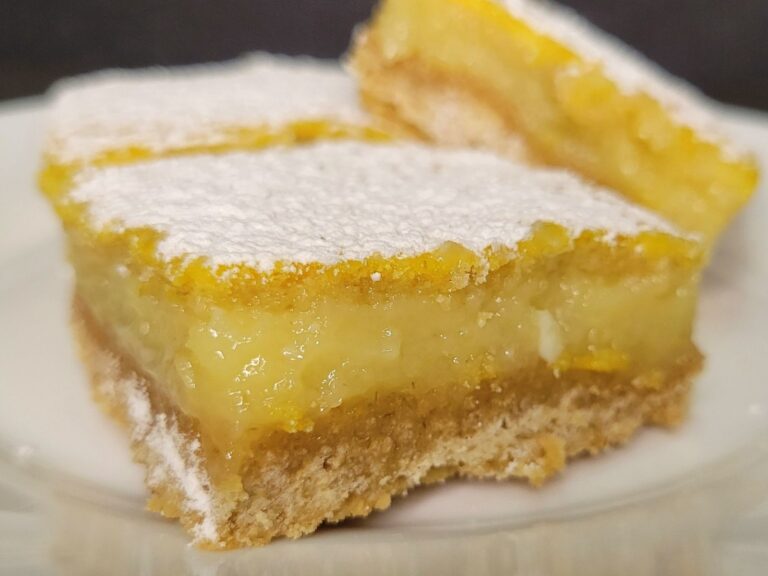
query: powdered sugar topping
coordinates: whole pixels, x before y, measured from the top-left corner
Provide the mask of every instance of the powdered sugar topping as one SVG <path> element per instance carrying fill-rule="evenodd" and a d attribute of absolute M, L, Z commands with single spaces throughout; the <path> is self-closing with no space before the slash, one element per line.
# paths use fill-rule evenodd
<path fill-rule="evenodd" d="M 343 260 L 361 260 L 376 254 L 387 257 L 416 255 L 436 249 L 446 241 L 456 242 L 481 255 L 486 246 L 513 246 L 527 237 L 538 222 L 559 222 L 575 235 L 587 230 L 602 230 L 609 236 L 635 234 L 643 230 L 672 230 L 660 218 L 602 189 L 598 189 L 565 172 L 532 169 L 480 151 L 441 150 L 415 144 L 378 145 L 347 141 L 318 143 L 309 146 L 271 149 L 262 152 L 180 157 L 127 166 L 87 170 L 80 174 L 71 193 L 72 200 L 86 203 L 94 225 L 123 229 L 150 227 L 163 233 L 158 249 L 161 258 L 202 257 L 212 264 L 247 264 L 268 272 L 277 262 L 333 264 Z"/>
<path fill-rule="evenodd" d="M 600 65 L 607 76 L 615 82 L 619 89 L 628 94 L 645 93 L 662 103 L 679 123 L 696 130 L 700 137 L 724 146 L 724 151 L 736 159 L 747 154 L 724 134 L 724 127 L 716 120 L 703 96 L 692 86 L 674 77 L 642 55 L 617 39 L 598 29 L 569 9 L 545 0 L 495 0 L 500 3 L 515 17 L 524 21 L 533 29 L 556 40 L 569 47 L 587 61 Z"/>
<path fill-rule="evenodd" d="M 202 65 L 163 69 L 105 71 L 67 80 L 55 85 L 46 150 L 61 162 L 86 161 L 106 151 L 136 146 L 159 152 L 185 147 L 222 144 L 226 142 L 238 128 L 279 128 L 288 123 L 303 120 L 330 120 L 356 125 L 367 125 L 367 118 L 359 106 L 355 85 L 337 63 L 311 59 L 257 54 L 224 64 Z"/>

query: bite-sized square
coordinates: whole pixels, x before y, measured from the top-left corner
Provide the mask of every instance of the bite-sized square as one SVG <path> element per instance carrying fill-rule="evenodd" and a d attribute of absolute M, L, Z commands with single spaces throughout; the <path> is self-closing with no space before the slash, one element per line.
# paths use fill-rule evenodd
<path fill-rule="evenodd" d="M 536 486 L 563 468 L 569 458 L 626 442 L 645 423 L 672 427 L 684 418 L 691 381 L 701 362 L 691 338 L 701 257 L 700 246 L 654 215 L 566 173 L 534 170 L 482 152 L 438 150 L 413 144 L 376 144 L 347 141 L 215 155 L 191 155 L 79 171 L 59 203 L 76 277 L 74 322 L 99 402 L 128 426 L 135 458 L 146 466 L 150 508 L 180 520 L 201 547 L 261 545 L 276 537 L 308 534 L 322 524 L 388 507 L 392 498 L 417 486 L 454 476 L 527 479 Z"/>

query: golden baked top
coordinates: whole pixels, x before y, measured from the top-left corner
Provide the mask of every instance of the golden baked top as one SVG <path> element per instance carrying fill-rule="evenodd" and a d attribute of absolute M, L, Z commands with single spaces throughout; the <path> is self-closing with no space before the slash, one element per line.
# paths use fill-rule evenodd
<path fill-rule="evenodd" d="M 698 251 L 662 219 L 568 173 L 520 166 L 488 153 L 460 150 L 442 150 L 410 143 L 378 144 L 347 141 L 272 148 L 258 152 L 184 156 L 128 165 L 85 169 L 74 178 L 74 186 L 59 211 L 69 229 L 103 245 L 121 245 L 137 266 L 151 268 L 186 290 L 219 287 L 231 293 L 241 288 L 251 292 L 315 280 L 340 284 L 436 286 L 442 289 L 461 288 L 469 282 L 482 282 L 487 273 L 521 256 L 521 247 L 543 228 L 549 230 L 539 250 L 566 251 L 575 239 L 585 235 L 606 244 L 641 236 L 663 238 L 671 253 L 689 257 Z"/>

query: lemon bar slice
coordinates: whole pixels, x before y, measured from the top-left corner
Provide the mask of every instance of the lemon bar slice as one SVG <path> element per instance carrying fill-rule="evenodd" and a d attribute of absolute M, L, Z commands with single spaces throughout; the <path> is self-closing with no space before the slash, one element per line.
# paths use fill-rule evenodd
<path fill-rule="evenodd" d="M 566 9 L 547 2 L 525 0 L 382 0 L 370 25 L 359 34 L 352 58 L 366 102 L 377 114 L 410 128 L 413 133 L 437 142 L 490 147 L 529 161 L 566 167 L 614 189 L 657 212 L 684 229 L 701 234 L 710 244 L 751 196 L 757 184 L 757 168 L 753 159 L 725 136 L 700 95 Z"/>
<path fill-rule="evenodd" d="M 385 134 L 360 107 L 354 82 L 336 62 L 262 54 L 253 54 L 231 62 L 171 68 L 103 71 L 62 81 L 53 87 L 40 184 L 50 198 L 57 198 L 69 184 L 73 173 L 90 165 L 122 164 L 162 156 L 244 149 L 258 149 L 268 145 L 299 143 L 318 139 L 351 138 L 376 140 L 386 138 Z"/>
<path fill-rule="evenodd" d="M 388 507 L 392 497 L 417 486 L 455 476 L 526 479 L 536 486 L 563 468 L 568 458 L 625 443 L 642 424 L 673 426 L 684 418 L 691 380 L 702 359 L 691 339 L 702 248 L 653 214 L 563 172 L 534 170 L 485 152 L 437 149 L 419 145 L 334 141 L 248 152 L 173 157 L 121 166 L 91 167 L 78 172 L 63 207 L 71 261 L 76 272 L 75 324 L 99 402 L 129 426 L 135 458 L 146 465 L 151 509 L 181 520 L 199 546 L 213 548 L 263 544 L 278 536 L 299 537 L 322 524 Z"/>

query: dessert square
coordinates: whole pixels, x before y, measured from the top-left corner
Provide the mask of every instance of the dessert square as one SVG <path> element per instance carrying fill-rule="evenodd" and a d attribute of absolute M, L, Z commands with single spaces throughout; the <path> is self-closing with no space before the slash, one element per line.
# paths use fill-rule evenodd
<path fill-rule="evenodd" d="M 74 323 L 99 403 L 128 428 L 135 458 L 146 466 L 150 509 L 181 521 L 199 547 L 214 548 L 262 545 L 277 537 L 300 537 L 325 523 L 368 514 L 417 486 L 457 476 L 500 479 L 522 478 L 537 486 L 563 469 L 568 459 L 624 443 L 643 425 L 675 426 L 685 415 L 691 382 L 702 359 L 691 339 L 702 250 L 699 244 L 649 212 L 564 172 L 536 170 L 484 152 L 435 149 L 420 145 L 334 141 L 245 152 L 165 157 L 126 165 L 82 167 L 57 201 L 75 273 Z"/>
<path fill-rule="evenodd" d="M 528 162 L 568 168 L 626 195 L 631 200 L 656 211 L 685 230 L 700 234 L 710 245 L 754 192 L 758 178 L 755 160 L 726 137 L 701 95 L 619 42 L 591 26 L 569 10 L 549 2 L 533 0 L 382 0 L 370 24 L 358 34 L 350 62 L 361 83 L 361 93 L 370 111 L 433 142 L 477 146 L 492 149 Z"/>

